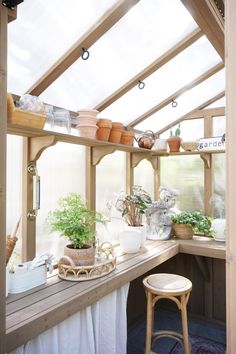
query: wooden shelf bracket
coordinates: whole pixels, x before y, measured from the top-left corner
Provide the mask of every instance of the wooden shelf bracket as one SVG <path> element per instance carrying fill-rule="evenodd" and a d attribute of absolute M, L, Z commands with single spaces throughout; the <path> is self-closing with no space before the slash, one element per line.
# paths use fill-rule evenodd
<path fill-rule="evenodd" d="M 212 157 L 211 154 L 207 153 L 201 153 L 200 156 L 204 162 L 206 168 L 209 169 L 211 168 Z"/>
<path fill-rule="evenodd" d="M 92 147 L 92 162 L 93 166 L 95 166 L 99 164 L 103 157 L 116 151 L 116 148 L 113 146 L 104 146 L 100 147 Z"/>
<path fill-rule="evenodd" d="M 135 152 L 133 153 L 131 153 L 131 167 L 133 168 L 137 166 L 143 159 L 145 159 L 149 160 L 150 157 L 150 153 L 137 152 L 137 153 Z"/>
<path fill-rule="evenodd" d="M 37 161 L 41 155 L 43 151 L 47 148 L 56 144 L 58 140 L 57 139 L 55 136 L 51 135 L 50 136 L 34 137 L 33 137 L 29 139 L 30 147 L 30 153 L 29 155 L 30 161 Z"/>

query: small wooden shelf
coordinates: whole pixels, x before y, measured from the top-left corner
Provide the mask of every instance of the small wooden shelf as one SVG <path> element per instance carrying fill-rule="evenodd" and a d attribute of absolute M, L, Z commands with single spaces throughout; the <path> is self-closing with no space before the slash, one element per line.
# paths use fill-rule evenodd
<path fill-rule="evenodd" d="M 44 130 L 28 127 L 11 124 L 8 124 L 7 129 L 7 133 L 9 134 L 32 138 L 37 137 L 41 137 L 54 136 L 58 142 L 64 142 L 74 144 L 82 145 L 90 147 L 114 147 L 115 150 L 134 153 L 143 153 L 147 156 L 148 153 L 151 156 L 161 157 L 166 156 L 166 157 L 171 156 L 191 155 L 210 154 L 215 154 L 222 153 L 226 152 L 223 150 L 195 151 L 183 151 L 172 153 L 159 151 L 157 150 L 152 150 L 120 144 L 116 144 L 93 139 L 85 138 L 74 135 L 63 134 L 54 131 L 50 131 Z"/>

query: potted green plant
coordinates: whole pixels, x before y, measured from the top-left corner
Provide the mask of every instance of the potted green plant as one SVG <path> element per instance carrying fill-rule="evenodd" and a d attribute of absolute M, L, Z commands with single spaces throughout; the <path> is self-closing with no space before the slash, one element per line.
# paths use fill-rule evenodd
<path fill-rule="evenodd" d="M 50 227 L 51 231 L 58 231 L 67 239 L 72 242 L 64 247 L 64 255 L 69 257 L 74 261 L 75 265 L 90 265 L 94 264 L 94 252 L 93 243 L 95 236 L 95 224 L 98 222 L 105 224 L 105 218 L 99 213 L 88 209 L 85 204 L 80 195 L 76 193 L 71 193 L 66 196 L 59 199 L 58 202 L 58 208 L 48 213 L 47 223 Z"/>
<path fill-rule="evenodd" d="M 211 225 L 212 218 L 203 214 L 199 211 L 195 211 L 191 212 L 186 211 L 179 214 L 173 215 L 171 217 L 173 224 L 172 226 L 176 237 L 184 239 L 190 239 L 192 238 L 194 233 L 200 233 L 205 235 L 206 236 L 211 236 L 213 235 L 213 231 Z"/>
<path fill-rule="evenodd" d="M 145 214 L 148 205 L 152 202 L 151 198 L 147 192 L 140 186 L 135 185 L 132 189 L 131 194 L 129 194 L 122 192 L 118 197 L 115 203 L 116 209 L 121 212 L 122 217 L 127 224 L 127 227 L 124 233 L 126 240 L 128 232 L 132 233 L 137 232 L 137 235 L 140 235 L 140 244 L 138 248 L 141 246 L 143 246 L 146 239 L 146 228 L 143 224 L 142 220 L 143 214 Z"/>
<path fill-rule="evenodd" d="M 180 148 L 181 141 L 182 139 L 180 137 L 181 132 L 180 127 L 180 123 L 174 132 L 173 131 L 171 128 L 170 132 L 170 136 L 167 140 L 168 145 L 169 147 L 169 151 L 172 152 L 178 152 Z"/>

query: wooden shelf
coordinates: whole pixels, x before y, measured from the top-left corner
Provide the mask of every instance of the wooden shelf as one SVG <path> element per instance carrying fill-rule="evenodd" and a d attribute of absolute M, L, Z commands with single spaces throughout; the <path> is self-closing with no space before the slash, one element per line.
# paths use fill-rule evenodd
<path fill-rule="evenodd" d="M 91 147 L 114 147 L 116 150 L 121 151 L 135 153 L 143 153 L 147 155 L 159 157 L 168 156 L 190 155 L 211 154 L 225 153 L 225 150 L 221 150 L 197 151 L 183 151 L 171 153 L 154 150 L 145 149 L 126 145 L 122 144 L 116 144 L 93 139 L 85 138 L 73 135 L 64 134 L 53 131 L 42 130 L 18 125 L 8 124 L 7 129 L 7 133 L 9 134 L 32 138 L 37 137 L 41 137 L 54 136 L 57 142 L 63 142 Z"/>

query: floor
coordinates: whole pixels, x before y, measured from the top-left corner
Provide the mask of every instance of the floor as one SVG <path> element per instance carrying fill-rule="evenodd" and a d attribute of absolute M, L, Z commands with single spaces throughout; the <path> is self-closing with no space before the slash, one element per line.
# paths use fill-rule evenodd
<path fill-rule="evenodd" d="M 226 339 L 226 331 L 224 325 L 214 323 L 194 318 L 189 315 L 188 318 L 188 322 L 189 334 L 198 336 L 216 341 L 225 345 Z M 145 335 L 146 325 L 145 321 L 143 321 L 128 332 L 127 354 L 143 354 L 145 346 Z M 169 329 L 178 331 L 180 327 L 180 315 L 177 311 L 165 310 L 159 308 L 155 315 L 155 330 L 160 329 Z M 168 354 L 175 345 L 175 341 L 168 338 L 164 338 L 159 340 L 155 347 L 156 352 L 158 348 L 158 354 Z"/>

